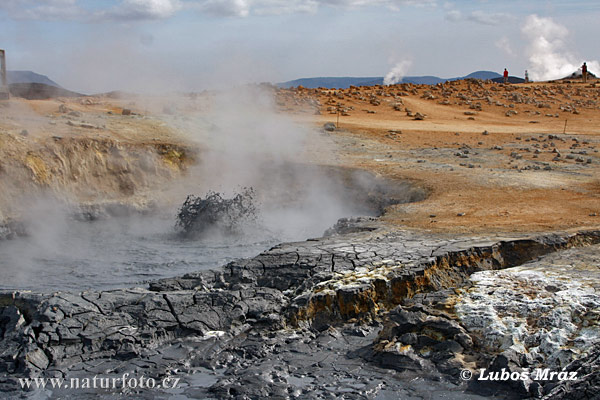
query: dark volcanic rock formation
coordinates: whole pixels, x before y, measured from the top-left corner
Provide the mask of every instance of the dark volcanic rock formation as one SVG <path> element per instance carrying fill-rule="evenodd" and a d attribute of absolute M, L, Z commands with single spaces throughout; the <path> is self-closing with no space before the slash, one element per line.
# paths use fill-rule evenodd
<path fill-rule="evenodd" d="M 176 368 L 191 374 L 199 368 L 225 371 L 212 373 L 213 383 L 197 388 L 189 377 L 187 396 L 238 398 L 323 396 L 329 384 L 334 388 L 329 394 L 340 395 L 349 389 L 353 397 L 369 397 L 382 390 L 403 390 L 399 381 L 388 383 L 392 367 L 398 374 L 415 373 L 419 376 L 441 372 L 451 383 L 439 383 L 441 390 L 462 390 L 457 375 L 461 368 L 487 365 L 493 357 L 478 346 L 479 340 L 452 312 L 452 291 L 469 285 L 469 275 L 473 272 L 511 267 L 559 250 L 600 242 L 600 231 L 512 239 L 486 238 L 438 239 L 402 232 L 386 233 L 375 231 L 357 233 L 277 246 L 251 259 L 232 262 L 220 270 L 201 272 L 151 283 L 149 289 L 127 289 L 75 294 L 63 293 L 40 295 L 29 293 L 5 293 L 0 296 L 0 385 L 3 391 L 18 389 L 16 377 L 74 376 L 78 374 L 117 373 L 128 370 L 163 376 Z M 380 320 L 386 323 L 378 335 Z M 365 357 L 373 363 L 365 365 Z"/>
<path fill-rule="evenodd" d="M 467 331 L 454 319 L 445 313 L 422 305 L 416 305 L 409 307 L 399 306 L 389 313 L 387 321 L 379 335 L 371 351 L 366 354 L 366 358 L 388 368 L 399 370 L 421 371 L 425 370 L 431 373 L 438 371 L 440 375 L 450 376 L 456 383 L 460 382 L 460 373 L 463 368 L 474 367 L 474 362 L 469 363 L 468 358 L 476 359 L 473 353 L 473 342 Z M 463 353 L 470 353 L 470 357 L 465 358 Z"/>
<path fill-rule="evenodd" d="M 577 379 L 573 381 L 567 381 L 558 383 L 544 398 L 544 400 L 557 399 L 573 400 L 586 399 L 596 399 L 600 398 L 600 347 L 593 348 L 586 357 L 574 361 L 565 368 L 565 371 L 577 373 Z"/>

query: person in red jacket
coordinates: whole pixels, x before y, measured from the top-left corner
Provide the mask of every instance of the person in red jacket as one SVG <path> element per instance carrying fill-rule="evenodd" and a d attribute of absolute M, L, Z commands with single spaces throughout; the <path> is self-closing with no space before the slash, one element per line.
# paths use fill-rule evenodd
<path fill-rule="evenodd" d="M 587 67 L 586 62 L 584 62 L 581 68 L 582 72 L 583 83 L 586 83 L 587 81 Z"/>
<path fill-rule="evenodd" d="M 508 80 L 509 74 L 506 68 L 505 67 L 503 75 L 503 79 L 504 83 L 508 83 Z"/>

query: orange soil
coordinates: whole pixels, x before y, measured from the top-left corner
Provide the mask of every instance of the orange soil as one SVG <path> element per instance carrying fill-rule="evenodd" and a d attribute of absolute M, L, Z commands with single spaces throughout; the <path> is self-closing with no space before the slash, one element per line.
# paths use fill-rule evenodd
<path fill-rule="evenodd" d="M 316 116 L 318 124 L 336 122 L 340 108 L 339 129 L 332 134 L 341 143 L 352 143 L 342 149 L 345 162 L 384 175 L 407 179 L 429 189 L 431 195 L 423 202 L 393 206 L 383 219 L 395 226 L 450 233 L 463 232 L 492 233 L 522 231 L 541 231 L 600 227 L 600 90 L 594 84 L 560 82 L 505 85 L 488 82 L 463 81 L 434 87 L 422 85 L 398 85 L 387 87 L 362 87 L 336 91 L 324 89 L 291 89 L 298 99 L 318 99 L 320 115 Z M 423 121 L 407 115 L 406 109 L 426 115 Z M 506 116 L 508 110 L 515 110 L 516 114 Z M 560 160 L 555 160 L 556 152 L 560 153 Z M 465 158 L 457 157 L 465 150 Z"/>

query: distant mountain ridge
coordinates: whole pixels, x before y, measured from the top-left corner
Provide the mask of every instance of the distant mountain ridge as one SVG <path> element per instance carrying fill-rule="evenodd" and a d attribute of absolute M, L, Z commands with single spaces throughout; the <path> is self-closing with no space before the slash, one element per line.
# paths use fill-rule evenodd
<path fill-rule="evenodd" d="M 316 88 L 320 87 L 345 89 L 351 86 L 371 86 L 383 84 L 383 77 L 317 77 L 313 78 L 303 78 L 276 84 L 280 87 L 285 88 L 300 86 L 308 88 Z M 501 74 L 491 71 L 477 71 L 465 76 L 445 79 L 434 76 L 405 76 L 399 83 L 425 84 L 432 85 L 449 81 L 472 78 L 473 79 L 491 80 L 495 79 L 502 78 Z"/>
<path fill-rule="evenodd" d="M 38 83 L 56 87 L 58 88 L 62 88 L 61 86 L 44 75 L 38 74 L 32 71 L 7 71 L 7 78 L 8 84 L 27 83 Z"/>
<path fill-rule="evenodd" d="M 85 95 L 74 92 L 55 86 L 42 83 L 37 83 L 27 82 L 25 83 L 15 83 L 9 84 L 9 90 L 11 96 L 24 98 L 30 100 L 41 100 L 59 97 L 80 97 Z"/>

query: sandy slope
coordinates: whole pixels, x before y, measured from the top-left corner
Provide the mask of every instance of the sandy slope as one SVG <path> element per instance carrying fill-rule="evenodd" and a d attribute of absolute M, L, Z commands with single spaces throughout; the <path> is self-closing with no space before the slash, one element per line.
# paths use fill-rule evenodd
<path fill-rule="evenodd" d="M 474 81 L 463 81 L 437 86 L 398 85 L 385 88 L 352 88 L 340 91 L 298 89 L 295 96 L 322 113 L 316 117 L 319 124 L 337 121 L 337 108 L 342 109 L 338 129 L 333 134 L 342 146 L 345 162 L 387 175 L 409 179 L 432 190 L 430 197 L 423 202 L 393 207 L 384 219 L 395 225 L 444 232 L 538 231 L 600 226 L 600 115 L 599 88 L 594 84 L 584 85 L 580 82 L 538 83 L 507 85 Z M 414 115 L 418 112 L 425 115 L 425 120 L 417 120 L 406 112 L 407 108 Z M 308 98 L 318 99 L 317 106 L 309 102 Z M 289 102 L 282 109 L 295 109 Z"/>
<path fill-rule="evenodd" d="M 122 108 L 118 101 L 104 98 L 88 98 L 37 100 L 26 100 L 13 98 L 8 102 L 0 103 L 0 206 L 0 222 L 7 218 L 18 218 L 27 211 L 32 199 L 40 196 L 44 199 L 57 198 L 72 202 L 94 204 L 115 203 L 136 207 L 145 207 L 159 195 L 162 188 L 182 173 L 193 157 L 186 142 L 159 120 L 139 115 L 121 116 Z"/>

